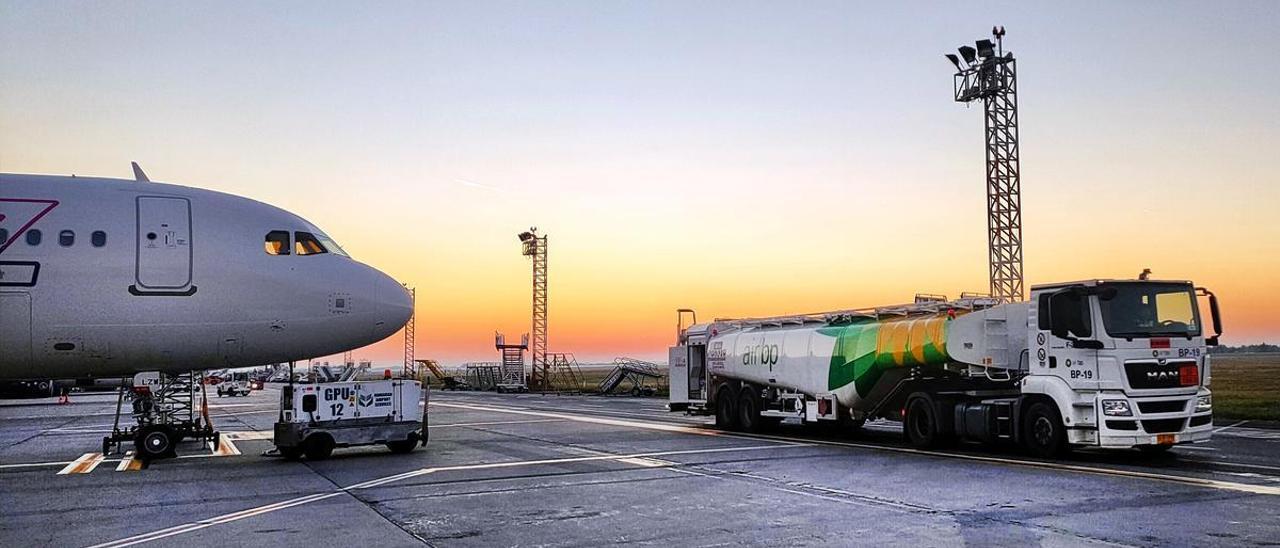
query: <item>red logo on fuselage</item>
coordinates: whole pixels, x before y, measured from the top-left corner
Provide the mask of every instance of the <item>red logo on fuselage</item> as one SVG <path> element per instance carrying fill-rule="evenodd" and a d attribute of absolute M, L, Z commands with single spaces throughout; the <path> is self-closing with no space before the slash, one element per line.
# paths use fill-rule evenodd
<path fill-rule="evenodd" d="M 0 242 L 0 253 L 2 253 L 28 229 L 59 204 L 58 200 L 13 198 L 0 198 L 0 227 L 8 230 L 9 234 L 8 238 Z"/>

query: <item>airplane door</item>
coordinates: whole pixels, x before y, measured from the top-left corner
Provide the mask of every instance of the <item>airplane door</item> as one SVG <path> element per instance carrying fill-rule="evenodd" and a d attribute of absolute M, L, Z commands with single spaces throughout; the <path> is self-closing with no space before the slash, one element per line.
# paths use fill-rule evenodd
<path fill-rule="evenodd" d="M 0 364 L 10 372 L 25 373 L 31 366 L 31 303 L 29 293 L 0 293 Z"/>
<path fill-rule="evenodd" d="M 190 201 L 184 198 L 143 196 L 137 198 L 137 248 L 136 279 L 139 287 L 147 289 L 180 290 L 186 289 L 192 282 L 192 259 Z"/>

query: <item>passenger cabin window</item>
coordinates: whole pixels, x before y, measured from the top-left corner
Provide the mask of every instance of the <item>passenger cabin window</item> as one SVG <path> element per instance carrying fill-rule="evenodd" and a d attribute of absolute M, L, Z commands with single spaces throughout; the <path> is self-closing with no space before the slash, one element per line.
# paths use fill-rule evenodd
<path fill-rule="evenodd" d="M 70 230 L 62 230 L 59 234 L 59 245 L 63 247 L 70 247 L 74 244 L 75 236 L 74 232 Z"/>
<path fill-rule="evenodd" d="M 290 254 L 289 231 L 271 231 L 266 235 L 264 245 L 266 253 L 272 255 L 286 255 Z"/>
<path fill-rule="evenodd" d="M 327 253 L 326 249 L 316 237 L 312 233 L 306 232 L 298 231 L 294 233 L 294 250 L 297 255 L 309 255 Z"/>
<path fill-rule="evenodd" d="M 41 242 L 42 238 L 42 234 L 40 230 L 35 229 L 31 229 L 27 231 L 25 238 L 28 245 L 34 246 L 38 246 Z"/>
<path fill-rule="evenodd" d="M 95 231 L 91 233 L 91 243 L 93 247 L 101 247 L 105 246 L 106 242 L 106 233 L 103 231 Z"/>

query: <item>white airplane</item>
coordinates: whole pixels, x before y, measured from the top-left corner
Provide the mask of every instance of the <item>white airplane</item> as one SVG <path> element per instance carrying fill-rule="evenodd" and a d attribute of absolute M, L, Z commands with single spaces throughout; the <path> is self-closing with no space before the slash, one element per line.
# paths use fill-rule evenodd
<path fill-rule="evenodd" d="M 151 182 L 134 163 L 135 180 L 35 175 L 0 174 L 0 379 L 119 377 L 145 371 L 178 372 L 287 362 L 334 354 L 376 342 L 398 331 L 412 315 L 412 301 L 406 289 L 387 275 L 350 257 L 319 228 L 288 211 L 242 197 L 202 189 Z"/>

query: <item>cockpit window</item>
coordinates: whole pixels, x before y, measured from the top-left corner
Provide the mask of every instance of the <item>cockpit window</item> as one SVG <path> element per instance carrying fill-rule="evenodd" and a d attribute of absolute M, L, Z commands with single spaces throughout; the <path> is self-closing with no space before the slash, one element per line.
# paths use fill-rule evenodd
<path fill-rule="evenodd" d="M 338 244 L 323 233 L 316 233 L 315 235 L 322 245 L 328 252 L 346 257 L 350 257 Z"/>
<path fill-rule="evenodd" d="M 294 250 L 297 255 L 305 255 L 322 254 L 328 252 L 324 245 L 310 232 L 295 231 L 294 234 Z"/>
<path fill-rule="evenodd" d="M 290 254 L 290 239 L 288 231 L 275 230 L 266 234 L 264 246 L 266 253 L 272 255 L 286 255 Z"/>

